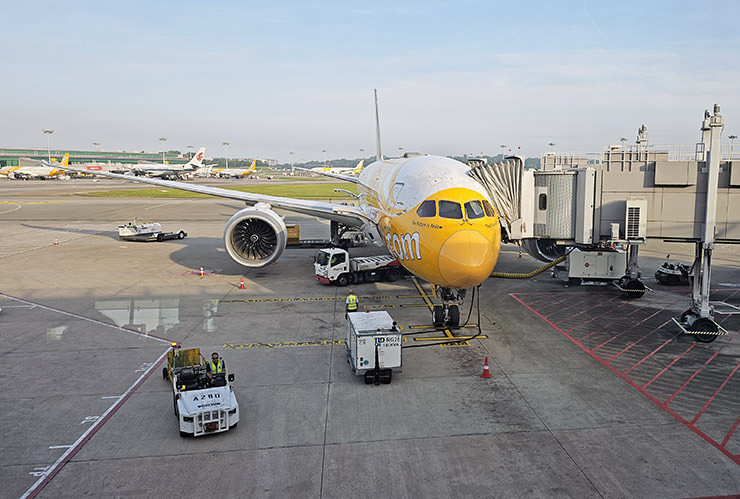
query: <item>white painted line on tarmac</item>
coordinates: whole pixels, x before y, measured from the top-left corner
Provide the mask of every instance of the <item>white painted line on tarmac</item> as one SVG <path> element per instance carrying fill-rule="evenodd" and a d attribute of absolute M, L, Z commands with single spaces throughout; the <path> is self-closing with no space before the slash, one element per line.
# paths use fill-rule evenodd
<path fill-rule="evenodd" d="M 22 303 L 29 305 L 33 305 L 40 308 L 90 322 L 139 336 L 154 339 L 154 340 L 170 344 L 171 340 L 147 334 L 142 332 L 108 323 L 103 322 L 92 318 L 83 316 L 62 310 L 32 302 L 2 293 L 0 293 L 0 296 Z"/>
<path fill-rule="evenodd" d="M 70 444 L 67 445 L 58 445 L 48 446 L 48 449 L 56 449 L 69 448 L 73 446 Z"/>
<path fill-rule="evenodd" d="M 80 449 L 131 395 L 153 371 L 155 367 L 165 359 L 170 348 L 167 348 L 152 365 L 148 371 L 143 373 L 122 395 L 121 397 L 104 412 L 102 416 L 96 418 L 95 422 L 81 435 L 55 463 L 48 467 L 36 468 L 30 474 L 40 477 L 21 497 L 21 499 L 34 498 L 55 475 Z"/>
<path fill-rule="evenodd" d="M 117 396 L 102 396 L 101 399 L 117 399 L 121 397 L 120 395 L 115 395 Z"/>

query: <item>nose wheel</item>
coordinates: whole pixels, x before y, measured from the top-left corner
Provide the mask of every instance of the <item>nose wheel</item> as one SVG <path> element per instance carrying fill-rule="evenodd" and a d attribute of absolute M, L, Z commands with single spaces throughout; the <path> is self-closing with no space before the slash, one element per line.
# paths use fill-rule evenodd
<path fill-rule="evenodd" d="M 443 305 L 433 305 L 432 318 L 434 327 L 442 328 L 443 327 L 458 328 L 460 323 L 460 319 L 459 306 L 456 304 L 447 304 Z"/>

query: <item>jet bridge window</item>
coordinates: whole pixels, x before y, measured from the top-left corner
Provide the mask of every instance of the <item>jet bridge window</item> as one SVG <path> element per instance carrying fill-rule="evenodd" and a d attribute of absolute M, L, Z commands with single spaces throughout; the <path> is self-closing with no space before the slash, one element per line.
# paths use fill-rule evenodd
<path fill-rule="evenodd" d="M 539 196 L 538 201 L 539 210 L 543 211 L 547 209 L 547 194 L 543 193 L 542 192 Z"/>
<path fill-rule="evenodd" d="M 436 214 L 436 205 L 434 200 L 427 200 L 422 202 L 416 212 L 419 217 L 434 217 Z"/>
<path fill-rule="evenodd" d="M 482 202 L 486 216 L 493 217 L 495 216 L 495 212 L 493 208 L 490 203 L 485 198 Z"/>
<path fill-rule="evenodd" d="M 462 208 L 460 204 L 456 202 L 441 200 L 439 203 L 439 216 L 444 218 L 455 219 L 462 219 Z"/>
<path fill-rule="evenodd" d="M 470 201 L 465 203 L 465 207 L 466 217 L 469 219 L 475 219 L 484 217 L 484 210 L 482 205 L 480 201 L 476 200 Z"/>

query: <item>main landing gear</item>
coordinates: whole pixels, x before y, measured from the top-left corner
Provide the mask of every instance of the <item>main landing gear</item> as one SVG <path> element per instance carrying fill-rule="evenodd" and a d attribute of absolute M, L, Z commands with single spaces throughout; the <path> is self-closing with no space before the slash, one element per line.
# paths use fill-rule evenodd
<path fill-rule="evenodd" d="M 434 305 L 432 312 L 432 320 L 434 327 L 441 327 L 458 328 L 460 324 L 460 316 L 459 305 L 463 302 L 466 292 L 464 289 L 455 289 L 440 287 L 435 287 L 435 295 L 444 302 L 442 305 Z"/>

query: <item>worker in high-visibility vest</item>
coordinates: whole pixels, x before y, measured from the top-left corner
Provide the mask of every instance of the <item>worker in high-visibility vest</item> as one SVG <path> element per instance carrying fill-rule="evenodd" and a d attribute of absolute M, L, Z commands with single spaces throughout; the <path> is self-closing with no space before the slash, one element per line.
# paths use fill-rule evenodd
<path fill-rule="evenodd" d="M 225 362 L 219 356 L 218 352 L 213 352 L 212 355 L 211 361 L 208 362 L 206 366 L 206 374 L 210 382 L 212 382 L 215 374 L 225 374 L 226 370 L 225 366 Z"/>
<path fill-rule="evenodd" d="M 353 312 L 358 312 L 358 299 L 356 295 L 355 296 L 353 292 L 350 288 L 348 295 L 346 299 L 346 313 Z"/>

